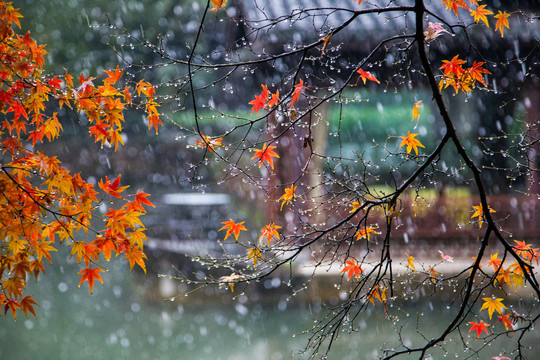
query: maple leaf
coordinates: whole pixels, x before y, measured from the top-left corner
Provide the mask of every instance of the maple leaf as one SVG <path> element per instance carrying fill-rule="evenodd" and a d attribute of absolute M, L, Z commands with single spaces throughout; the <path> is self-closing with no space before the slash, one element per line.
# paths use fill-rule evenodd
<path fill-rule="evenodd" d="M 404 138 L 404 136 L 400 136 L 403 140 L 399 146 L 400 148 L 405 145 L 406 145 L 407 153 L 410 153 L 411 149 L 415 149 L 414 150 L 417 156 L 418 154 L 418 147 L 420 147 L 424 148 L 424 147 L 420 142 L 420 141 L 415 138 L 415 137 L 420 134 L 416 133 L 411 134 L 409 130 L 407 134 Z"/>
<path fill-rule="evenodd" d="M 212 5 L 214 5 L 214 7 L 208 10 L 215 12 L 224 7 L 227 2 L 227 0 L 211 0 Z"/>
<path fill-rule="evenodd" d="M 486 15 L 491 15 L 494 13 L 484 7 L 488 6 L 486 5 L 480 5 L 482 6 L 478 6 L 474 11 L 473 9 L 470 13 L 472 17 L 473 16 L 475 22 L 478 23 L 479 20 L 483 21 L 489 29 L 489 24 Z"/>
<path fill-rule="evenodd" d="M 35 307 L 33 306 L 38 304 L 32 299 L 31 298 L 32 296 L 30 295 L 23 298 L 20 303 L 22 309 L 26 317 L 28 311 L 37 318 L 34 308 Z"/>
<path fill-rule="evenodd" d="M 471 219 L 477 217 L 478 217 L 478 220 L 479 228 L 481 228 L 485 219 L 483 210 L 482 205 L 477 205 L 479 206 L 473 206 L 473 208 L 475 211 L 471 217 Z M 489 212 L 491 213 L 495 213 L 496 211 L 492 209 L 488 206 Z"/>
<path fill-rule="evenodd" d="M 263 89 L 260 95 L 256 95 L 254 100 L 253 100 L 248 104 L 253 105 L 251 112 L 252 115 L 255 110 L 256 115 L 260 109 L 265 107 L 266 102 L 268 98 L 268 93 L 267 86 L 265 85 L 261 85 Z"/>
<path fill-rule="evenodd" d="M 480 321 L 480 323 L 473 322 L 469 322 L 470 326 L 471 324 L 471 328 L 468 332 L 475 331 L 477 332 L 477 336 L 479 339 L 482 332 L 483 331 L 485 331 L 487 335 L 488 333 L 487 326 L 489 326 L 489 324 L 487 324 L 482 321 Z"/>
<path fill-rule="evenodd" d="M 368 226 L 358 230 L 355 234 L 356 240 L 361 240 L 359 239 L 365 238 L 368 242 L 370 239 L 370 235 L 373 234 L 380 234 L 380 232 L 376 232 L 377 227 L 375 226 Z"/>
<path fill-rule="evenodd" d="M 282 201 L 282 203 L 280 209 L 281 211 L 285 204 L 288 204 L 291 200 L 295 198 L 296 196 L 294 193 L 296 189 L 296 187 L 294 184 L 287 188 L 285 189 L 285 193 L 280 197 L 278 201 Z"/>
<path fill-rule="evenodd" d="M 483 297 L 484 303 L 481 308 L 480 311 L 487 309 L 488 311 L 489 317 L 491 320 L 493 312 L 496 311 L 500 314 L 502 314 L 502 308 L 506 309 L 506 306 L 502 303 L 503 299 L 501 298 L 493 298 L 485 297 L 484 299 Z"/>
<path fill-rule="evenodd" d="M 94 86 L 93 82 L 94 78 L 91 77 L 87 78 L 84 77 L 84 73 L 81 73 L 79 80 L 80 85 L 77 89 L 77 91 L 84 94 L 85 93 L 91 93 L 91 89 L 95 87 Z"/>
<path fill-rule="evenodd" d="M 262 149 L 255 149 L 255 153 L 252 158 L 252 159 L 257 158 L 259 159 L 259 169 L 265 160 L 269 164 L 273 170 L 274 166 L 272 157 L 280 158 L 274 150 L 277 146 L 267 146 L 267 143 L 265 142 Z"/>
<path fill-rule="evenodd" d="M 424 32 L 425 41 L 433 40 L 441 35 L 441 33 L 446 33 L 451 34 L 446 30 L 445 30 L 442 24 L 443 23 L 438 23 L 428 22 L 428 26 L 427 28 Z"/>
<path fill-rule="evenodd" d="M 261 234 L 259 238 L 260 241 L 264 239 L 266 237 L 269 246 L 271 241 L 274 237 L 278 239 L 280 239 L 279 234 L 276 230 L 282 228 L 281 226 L 276 225 L 272 222 L 261 229 Z"/>
<path fill-rule="evenodd" d="M 453 257 L 450 256 L 445 254 L 440 250 L 438 250 L 439 253 L 442 259 L 449 262 L 453 263 L 454 261 Z"/>
<path fill-rule="evenodd" d="M 225 225 L 217 231 L 226 230 L 227 230 L 224 240 L 226 240 L 227 239 L 229 235 L 234 234 L 235 238 L 236 242 L 237 241 L 239 234 L 241 230 L 247 231 L 247 229 L 243 225 L 245 221 L 239 222 L 241 223 L 235 223 L 231 218 L 229 221 L 225 221 L 221 223 Z"/>
<path fill-rule="evenodd" d="M 195 140 L 196 145 L 203 148 L 207 148 L 209 152 L 215 152 L 215 147 L 219 147 L 222 146 L 223 137 L 215 138 L 206 135 L 202 132 L 200 134 L 201 140 Z"/>
<path fill-rule="evenodd" d="M 234 287 L 235 283 L 240 282 L 238 281 L 246 280 L 245 276 L 232 273 L 232 274 L 227 276 L 223 276 L 219 279 L 221 283 L 227 283 L 232 293 L 234 291 Z"/>
<path fill-rule="evenodd" d="M 466 63 L 466 61 L 461 59 L 459 59 L 459 55 L 455 55 L 450 61 L 446 60 L 443 60 L 443 65 L 441 65 L 439 69 L 444 70 L 444 74 L 451 77 L 460 78 L 464 72 L 465 71 L 461 65 L 465 63 Z"/>
<path fill-rule="evenodd" d="M 417 124 L 415 125 L 418 125 L 420 113 L 420 107 L 422 107 L 422 101 L 420 100 L 416 102 L 413 107 L 413 116 L 411 121 L 417 120 Z"/>
<path fill-rule="evenodd" d="M 304 88 L 303 81 L 304 80 L 300 79 L 298 84 L 294 85 L 294 89 L 292 95 L 290 104 L 290 108 L 292 108 L 294 104 L 299 98 Z"/>
<path fill-rule="evenodd" d="M 506 330 L 510 330 L 514 331 L 514 324 L 510 317 L 510 314 L 500 314 L 497 321 L 502 322 L 505 327 Z"/>
<path fill-rule="evenodd" d="M 264 261 L 264 259 L 261 253 L 260 249 L 255 247 L 256 248 L 249 248 L 245 250 L 248 252 L 247 257 L 248 259 L 252 259 L 256 268 L 257 265 L 257 260 L 260 259 L 263 261 Z"/>
<path fill-rule="evenodd" d="M 112 197 L 122 198 L 123 197 L 119 194 L 129 187 L 130 186 L 127 186 L 119 187 L 120 180 L 121 176 L 121 174 L 111 183 L 107 176 L 106 175 L 106 180 L 104 183 L 102 178 L 97 185 L 105 192 Z"/>
<path fill-rule="evenodd" d="M 493 266 L 496 272 L 498 270 L 501 265 L 502 260 L 500 259 L 498 259 L 498 253 L 494 253 L 496 254 L 491 254 L 490 258 L 492 259 L 488 262 L 488 266 Z"/>
<path fill-rule="evenodd" d="M 135 246 L 129 246 L 129 247 L 125 254 L 125 259 L 129 260 L 130 268 L 131 270 L 135 264 L 138 264 L 143 270 L 146 274 L 146 268 L 145 266 L 144 259 L 148 257 L 139 249 Z"/>
<path fill-rule="evenodd" d="M 355 259 L 351 258 L 345 261 L 345 267 L 339 272 L 342 273 L 347 272 L 347 281 L 349 281 L 352 276 L 356 276 L 357 280 L 359 279 L 360 275 L 360 273 L 363 273 L 363 271 L 360 266 L 360 265 L 357 264 Z"/>
<path fill-rule="evenodd" d="M 139 190 L 136 194 L 134 200 L 128 205 L 128 209 L 131 210 L 145 212 L 143 205 L 150 206 L 155 208 L 155 205 L 149 200 L 146 198 L 151 195 L 147 193 L 146 193 L 141 190 Z"/>
<path fill-rule="evenodd" d="M 415 259 L 415 258 L 411 256 L 406 253 L 405 254 L 407 257 L 407 264 L 406 266 L 412 270 L 415 271 L 415 264 L 414 266 L 413 262 Z"/>
<path fill-rule="evenodd" d="M 387 300 L 386 293 L 387 288 L 386 287 L 382 288 L 381 287 L 377 285 L 371 290 L 367 296 L 368 300 L 374 305 L 375 305 L 374 299 L 378 299 L 381 303 L 385 304 Z"/>
<path fill-rule="evenodd" d="M 120 79 L 124 72 L 124 70 L 120 71 L 118 64 L 115 70 L 116 71 L 112 71 L 104 70 L 104 71 L 109 77 L 104 80 L 105 83 L 111 85 L 113 85 Z"/>
<path fill-rule="evenodd" d="M 357 211 L 362 205 L 361 203 L 357 201 L 352 201 L 354 202 L 351 202 L 352 209 L 348 212 L 350 213 L 353 213 Z"/>
<path fill-rule="evenodd" d="M 379 84 L 380 84 L 379 80 L 373 75 L 370 73 L 365 71 L 360 68 L 357 71 L 358 74 L 359 72 L 361 79 L 362 79 L 364 84 L 366 84 L 366 80 L 368 80 L 376 82 Z"/>
<path fill-rule="evenodd" d="M 468 10 L 470 10 L 470 9 L 464 1 L 465 0 L 442 0 L 441 4 L 443 4 L 446 6 L 446 10 L 451 10 L 455 12 L 456 18 L 458 15 L 458 9 L 459 7 L 464 8 Z"/>
<path fill-rule="evenodd" d="M 269 109 L 270 109 L 277 105 L 279 101 L 279 90 L 276 90 L 276 93 L 272 94 L 271 99 L 266 103 L 265 107 Z"/>
<path fill-rule="evenodd" d="M 500 30 L 501 36 L 502 38 L 504 35 L 504 27 L 505 27 L 509 29 L 509 23 L 508 18 L 511 16 L 506 11 L 502 12 L 499 10 L 497 15 L 493 16 L 498 20 L 496 22 L 495 31 Z"/>
<path fill-rule="evenodd" d="M 323 41 L 323 46 L 321 52 L 321 56 L 323 55 L 328 43 L 330 39 L 333 34 L 331 32 L 329 35 L 324 38 L 318 39 Z"/>
<path fill-rule="evenodd" d="M 78 285 L 80 287 L 83 282 L 87 281 L 90 289 L 90 292 L 93 293 L 93 288 L 95 280 L 96 280 L 100 281 L 103 285 L 103 281 L 101 277 L 100 272 L 104 272 L 104 270 L 97 268 L 87 268 L 82 270 L 77 273 L 78 274 L 82 274 L 81 279 Z"/>
<path fill-rule="evenodd" d="M 486 87 L 488 86 L 485 82 L 483 74 L 492 74 L 486 69 L 482 68 L 484 62 L 477 62 L 475 61 L 472 66 L 468 69 L 467 70 L 472 79 L 481 83 Z"/>

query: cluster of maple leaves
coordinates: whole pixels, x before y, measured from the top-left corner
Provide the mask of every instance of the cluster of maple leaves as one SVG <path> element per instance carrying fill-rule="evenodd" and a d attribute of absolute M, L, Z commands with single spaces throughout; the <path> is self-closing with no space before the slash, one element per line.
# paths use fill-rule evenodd
<path fill-rule="evenodd" d="M 467 66 L 465 61 L 455 55 L 452 60 L 442 60 L 439 91 L 452 86 L 456 94 L 461 91 L 469 94 L 479 83 L 485 88 L 489 87 L 484 76 L 491 74 L 484 66 L 485 62 L 474 61 L 471 66 Z M 446 10 L 453 11 L 457 17 L 459 8 L 467 10 L 475 23 L 483 22 L 489 28 L 488 16 L 493 15 L 496 20 L 495 29 L 504 37 L 504 27 L 509 28 L 509 13 L 499 11 L 497 16 L 484 5 L 478 5 L 479 0 L 469 0 L 469 5 L 463 0 L 442 0 L 441 5 L 445 6 Z M 517 260 L 506 267 L 497 253 L 492 255 L 487 265 L 493 267 L 494 284 L 502 288 L 505 284 L 511 286 L 516 290 L 524 286 L 525 278 L 522 268 Z M 502 323 L 506 330 L 513 330 L 519 317 L 514 313 L 504 314 L 505 305 L 502 298 L 484 297 L 480 311 L 487 310 L 490 320 L 495 311 L 499 314 L 498 321 Z M 279 89 L 270 94 L 267 86 L 263 84 L 261 93 L 248 103 L 252 105 L 251 114 L 258 114 L 261 109 L 266 109 L 270 112 L 287 101 L 288 96 L 280 100 Z M 280 158 L 275 151 L 276 147 L 265 142 L 261 149 L 256 149 L 252 159 L 257 159 L 260 167 L 265 163 L 274 168 L 274 158 Z M 515 250 L 525 263 L 532 265 L 533 260 L 538 264 L 539 251 L 523 241 L 516 241 Z M 348 281 L 354 277 L 358 280 L 365 273 L 361 265 L 353 256 L 345 259 L 341 273 L 345 273 Z M 400 148 L 405 146 L 408 157 L 413 149 L 418 157 L 419 149 L 425 146 L 416 138 L 419 134 L 408 131 L 406 136 L 398 136 L 401 140 Z M 223 146 L 223 137 L 212 138 L 201 133 L 201 139 L 195 141 L 196 145 L 214 153 L 216 147 Z M 223 222 L 224 226 L 220 230 L 226 230 L 225 241 L 232 233 L 237 241 L 240 231 L 247 231 L 243 221 L 238 223 L 231 219 Z M 424 35 L 426 43 L 433 40 L 445 33 L 450 34 L 441 23 L 429 23 Z M 375 284 L 366 295 L 365 299 L 375 305 L 375 299 L 386 305 L 386 288 Z M 259 241 L 266 239 L 269 247 L 272 239 L 279 239 L 278 226 L 272 223 L 262 227 Z M 357 241 L 363 239 L 369 241 L 371 235 L 377 234 L 377 224 L 361 226 L 352 237 Z M 300 80 L 290 92 L 289 108 L 292 109 L 305 88 L 303 80 Z M 282 201 L 281 208 L 295 198 L 296 187 L 293 183 L 278 200 Z M 357 72 L 364 85 L 369 80 L 380 85 L 377 76 L 358 67 Z M 257 259 L 264 260 L 259 247 L 247 248 L 247 259 L 252 259 L 254 266 L 257 266 Z M 470 331 L 475 331 L 479 338 L 482 332 L 488 333 L 488 323 L 470 321 Z M 474 206 L 471 219 L 477 218 L 477 223 L 480 229 L 485 221 L 482 205 Z M 245 279 L 242 275 L 232 274 L 221 278 L 222 282 L 229 284 L 231 292 L 235 283 Z M 418 125 L 422 100 L 413 103 L 412 120 Z M 406 254 L 406 267 L 411 271 L 416 271 L 414 256 Z M 363 207 L 359 201 L 352 201 L 350 214 L 361 211 Z M 212 11 L 217 11 L 226 5 L 226 1 L 211 0 L 213 6 Z M 323 53 L 333 34 L 329 35 L 320 39 Z M 438 273 L 433 265 L 429 270 L 429 274 L 435 283 Z M 453 262 L 453 258 L 439 251 L 443 261 Z M 386 211 L 386 217 L 400 216 L 394 211 Z M 362 5 L 362 0 L 358 0 L 358 4 Z M 496 212 L 492 209 L 488 208 L 489 212 Z"/>
<path fill-rule="evenodd" d="M 98 85 L 96 79 L 80 75 L 76 86 L 70 74 L 51 77 L 45 76 L 43 71 L 45 48 L 34 41 L 28 32 L 24 35 L 16 34 L 14 27 L 20 28 L 21 13 L 10 4 L 0 0 L 0 110 L 2 114 L 0 136 L 0 305 L 16 317 L 18 310 L 35 315 L 33 295 L 24 294 L 28 279 L 33 276 L 36 280 L 45 271 L 44 260 L 52 261 L 51 252 L 57 251 L 62 242 L 69 247 L 77 263 L 83 264 L 79 286 L 86 281 L 92 293 L 95 280 L 103 282 L 100 273 L 104 271 L 99 262 L 101 257 L 109 260 L 112 255 L 123 255 L 132 268 L 136 264 L 145 269 L 143 246 L 146 237 L 140 217 L 146 212 L 145 206 L 154 206 L 142 190 L 131 196 L 121 194 L 128 186 L 120 186 L 120 174 L 115 180 L 101 179 L 97 185 L 104 193 L 100 196 L 95 186 L 63 167 L 58 159 L 37 150 L 35 145 L 47 141 L 54 141 L 62 133 L 62 125 L 55 108 L 70 107 L 75 113 L 84 114 L 90 123 L 89 134 L 96 142 L 116 148 L 123 143 L 122 132 L 124 120 L 123 113 L 127 106 L 133 106 L 131 89 L 127 86 L 122 89 L 117 85 L 123 74 L 118 67 L 113 71 L 105 71 L 107 77 Z M 142 79 L 136 86 L 136 92 L 144 102 L 139 104 L 146 112 L 150 127 L 158 128 L 161 124 L 153 86 Z M 118 208 L 110 208 L 103 216 L 104 225 L 101 231 L 94 230 L 92 219 L 95 209 L 106 201 L 111 203 L 115 199 L 123 204 Z"/>

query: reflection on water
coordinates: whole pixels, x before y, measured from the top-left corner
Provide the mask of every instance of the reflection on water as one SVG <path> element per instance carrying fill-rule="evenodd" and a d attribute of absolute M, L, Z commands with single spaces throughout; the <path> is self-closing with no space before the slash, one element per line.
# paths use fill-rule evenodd
<path fill-rule="evenodd" d="M 301 332 L 313 325 L 315 319 L 320 319 L 323 313 L 317 303 L 268 302 L 262 301 L 250 302 L 247 297 L 240 297 L 231 303 L 214 299 L 191 301 L 183 296 L 177 302 L 149 300 L 140 277 L 130 273 L 123 262 L 113 261 L 104 277 L 105 285 L 97 283 L 94 288 L 94 294 L 90 295 L 86 284 L 78 288 L 76 276 L 77 266 L 73 264 L 58 268 L 47 269 L 46 278 L 34 287 L 33 292 L 40 305 L 37 318 L 20 316 L 16 322 L 9 316 L 3 316 L 0 320 L 0 359 L 10 359 L 227 359 L 274 360 L 306 357 L 298 354 L 308 339 Z M 386 319 L 380 306 L 354 320 L 359 329 L 357 333 L 342 335 L 336 343 L 329 359 L 376 359 L 381 347 L 392 348 L 401 342 L 407 346 L 419 345 L 422 338 L 419 333 L 432 337 L 438 334 L 445 320 L 451 317 L 452 311 L 439 304 L 429 303 L 430 299 L 400 309 L 389 308 L 389 312 L 399 318 Z M 445 350 L 439 349 L 433 353 L 433 359 L 440 359 L 446 351 L 453 358 L 463 359 L 464 349 L 458 339 L 451 339 L 445 346 Z M 482 358 L 487 359 L 500 354 L 504 349 L 487 347 Z M 508 337 L 502 346 L 510 348 L 517 339 Z M 471 345 L 477 349 L 483 345 L 483 340 L 472 340 Z M 404 326 L 401 340 L 392 335 Z M 159 281 L 150 274 L 144 281 Z M 422 325 L 417 329 L 417 317 L 422 316 Z M 427 305 L 424 314 L 420 314 L 420 305 Z M 463 333 L 465 339 L 470 335 Z"/>

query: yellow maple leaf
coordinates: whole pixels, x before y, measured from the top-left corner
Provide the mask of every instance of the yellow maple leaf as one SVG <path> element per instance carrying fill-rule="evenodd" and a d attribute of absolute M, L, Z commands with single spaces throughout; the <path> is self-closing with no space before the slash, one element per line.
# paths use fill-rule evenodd
<path fill-rule="evenodd" d="M 471 219 L 477 217 L 478 217 L 478 220 L 479 228 L 481 228 L 485 219 L 482 207 L 482 205 L 477 205 L 479 206 L 473 206 L 473 208 L 475 211 L 471 217 Z M 491 213 L 495 213 L 495 210 L 491 209 L 488 205 L 489 212 Z"/>
<path fill-rule="evenodd" d="M 407 257 L 407 265 L 405 265 L 413 271 L 415 271 L 415 264 L 414 266 L 413 262 L 415 259 L 415 258 L 411 256 L 406 253 L 405 254 Z"/>
<path fill-rule="evenodd" d="M 413 116 L 411 121 L 417 120 L 417 121 L 415 128 L 418 125 L 420 113 L 420 107 L 422 107 L 422 101 L 420 100 L 416 102 L 413 107 Z"/>
<path fill-rule="evenodd" d="M 415 137 L 420 134 L 416 133 L 411 134 L 409 130 L 406 136 L 400 136 L 401 139 L 402 137 L 402 141 L 399 147 L 401 148 L 402 146 L 406 145 L 407 153 L 410 153 L 411 149 L 415 149 L 414 150 L 417 156 L 418 154 L 418 147 L 420 147 L 424 148 L 424 145 L 421 144 L 420 141 L 415 138 Z"/>
<path fill-rule="evenodd" d="M 296 187 L 295 185 L 291 185 L 291 187 L 285 189 L 285 193 L 278 199 L 283 202 L 282 203 L 280 209 L 281 211 L 285 204 L 289 204 L 288 203 L 297 196 L 294 193 L 296 189 Z"/>
<path fill-rule="evenodd" d="M 353 213 L 358 210 L 361 206 L 362 205 L 361 203 L 357 201 L 352 201 L 354 202 L 351 202 L 352 209 L 348 212 L 351 213 Z"/>
<path fill-rule="evenodd" d="M 248 259 L 252 259 L 256 268 L 257 265 L 257 259 L 262 259 L 260 260 L 264 261 L 264 259 L 261 253 L 260 249 L 255 247 L 256 248 L 248 248 L 246 251 L 248 252 L 247 257 Z"/>
<path fill-rule="evenodd" d="M 483 21 L 489 29 L 489 24 L 486 15 L 491 15 L 494 13 L 487 9 L 486 10 L 486 5 L 481 5 L 476 8 L 476 10 L 472 10 L 470 13 L 473 17 L 475 22 L 478 23 L 479 20 Z"/>
<path fill-rule="evenodd" d="M 483 298 L 484 302 L 480 310 L 481 311 L 487 308 L 489 316 L 490 320 L 491 320 L 493 312 L 496 311 L 500 314 L 502 314 L 502 309 L 507 309 L 505 305 L 502 303 L 503 299 L 501 298 L 489 298 L 487 297 Z"/>

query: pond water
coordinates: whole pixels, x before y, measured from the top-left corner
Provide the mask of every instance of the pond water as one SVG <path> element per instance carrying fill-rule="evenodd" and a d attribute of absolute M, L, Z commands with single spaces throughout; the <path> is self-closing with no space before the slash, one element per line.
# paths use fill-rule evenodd
<path fill-rule="evenodd" d="M 102 276 L 106 284 L 96 283 L 92 296 L 86 284 L 77 287 L 77 266 L 73 264 L 47 269 L 46 277 L 38 284 L 33 284 L 31 290 L 40 305 L 37 309 L 38 318 L 26 317 L 21 313 L 17 322 L 9 315 L 0 317 L 0 359 L 160 359 L 271 360 L 308 358 L 300 352 L 309 337 L 301 332 L 312 327 L 315 319 L 321 319 L 325 312 L 320 302 L 272 301 L 263 298 L 252 302 L 245 295 L 230 301 L 222 301 L 219 296 L 230 299 L 230 295 L 211 295 L 206 299 L 198 293 L 194 300 L 182 295 L 174 302 L 161 300 L 160 295 L 149 296 L 149 283 L 160 281 L 153 275 L 143 276 L 130 271 L 122 261 L 111 261 L 108 265 L 109 271 Z M 355 321 L 360 331 L 350 334 L 344 333 L 337 341 L 328 359 L 376 359 L 381 347 L 392 348 L 402 342 L 406 345 L 418 345 L 422 339 L 418 332 L 434 337 L 453 313 L 440 302 L 427 299 L 404 307 L 387 309 L 397 318 L 387 319 L 380 305 L 365 313 Z M 444 348 L 432 352 L 434 360 L 444 357 L 463 359 L 470 355 L 456 337 L 447 342 Z M 517 340 L 511 336 L 504 339 L 499 347 L 487 346 L 478 358 L 487 359 L 510 350 Z M 461 335 L 471 339 L 472 348 L 481 348 L 485 343 L 464 331 Z M 534 352 L 540 350 L 537 340 L 539 334 L 533 334 L 530 344 Z M 395 330 L 403 327 L 401 341 L 395 337 Z M 422 323 L 417 329 L 417 320 L 422 317 Z"/>

